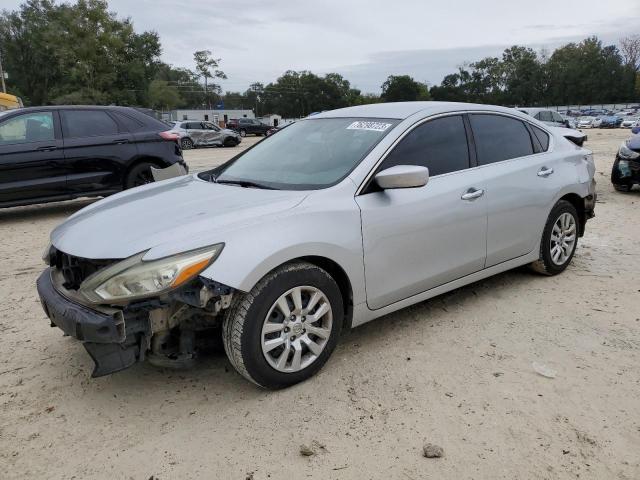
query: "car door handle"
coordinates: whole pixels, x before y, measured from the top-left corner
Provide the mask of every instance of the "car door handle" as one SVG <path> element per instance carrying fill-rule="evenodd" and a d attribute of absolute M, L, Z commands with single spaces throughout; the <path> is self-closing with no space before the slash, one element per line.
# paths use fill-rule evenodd
<path fill-rule="evenodd" d="M 111 143 L 118 144 L 124 144 L 129 143 L 129 140 L 127 139 L 117 139 L 119 140 L 115 140 Z"/>
<path fill-rule="evenodd" d="M 547 177 L 554 173 L 554 172 L 553 168 L 542 167 L 542 169 L 538 171 L 537 176 L 542 177 Z"/>
<path fill-rule="evenodd" d="M 460 197 L 462 198 L 460 199 L 469 201 L 472 200 L 479 198 L 484 195 L 484 190 L 471 188 L 465 193 Z"/>
<path fill-rule="evenodd" d="M 39 147 L 35 150 L 40 151 L 53 151 L 57 149 L 58 148 L 54 145 L 52 146 L 45 146 Z"/>

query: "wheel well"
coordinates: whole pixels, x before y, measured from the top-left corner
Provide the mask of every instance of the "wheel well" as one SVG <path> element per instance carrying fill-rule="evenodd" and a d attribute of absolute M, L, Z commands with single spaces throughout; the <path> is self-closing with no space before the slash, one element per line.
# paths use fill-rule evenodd
<path fill-rule="evenodd" d="M 129 165 L 127 167 L 122 178 L 123 186 L 126 186 L 126 181 L 128 176 L 130 172 L 133 168 L 141 163 L 146 162 L 151 163 L 160 168 L 165 168 L 168 164 L 160 159 L 153 157 L 141 157 L 136 159 Z"/>
<path fill-rule="evenodd" d="M 292 260 L 293 261 L 300 260 L 305 261 L 325 270 L 336 282 L 341 292 L 343 303 L 345 316 L 345 320 L 342 328 L 348 331 L 351 327 L 353 314 L 353 299 L 351 283 L 346 273 L 339 264 L 325 257 L 315 256 L 307 256 Z"/>
<path fill-rule="evenodd" d="M 559 199 L 567 201 L 573 205 L 576 210 L 578 214 L 579 220 L 579 235 L 581 238 L 584 234 L 586 219 L 586 215 L 584 201 L 580 196 L 574 193 L 570 193 Z"/>

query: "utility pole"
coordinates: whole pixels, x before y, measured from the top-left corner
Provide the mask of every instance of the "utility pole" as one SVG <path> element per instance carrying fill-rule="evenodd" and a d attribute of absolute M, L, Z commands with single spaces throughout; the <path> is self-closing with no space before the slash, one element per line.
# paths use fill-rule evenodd
<path fill-rule="evenodd" d="M 0 75 L 2 92 L 6 94 L 6 90 L 4 72 L 2 65 L 2 55 L 0 50 Z"/>

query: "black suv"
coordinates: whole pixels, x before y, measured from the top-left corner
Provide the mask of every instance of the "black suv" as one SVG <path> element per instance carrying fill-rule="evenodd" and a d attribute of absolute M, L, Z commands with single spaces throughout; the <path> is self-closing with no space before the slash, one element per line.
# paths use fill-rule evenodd
<path fill-rule="evenodd" d="M 62 106 L 58 107 L 34 107 L 0 112 L 0 207 L 6 207 L 70 199 L 85 196 L 103 196 L 152 181 L 150 166 L 165 168 L 178 162 L 187 172 L 177 133 L 168 131 L 167 125 L 135 109 L 126 107 Z"/>
<path fill-rule="evenodd" d="M 271 127 L 255 119 L 241 118 L 236 120 L 230 120 L 227 125 L 227 128 L 232 129 L 239 132 L 242 137 L 246 136 L 247 134 L 251 134 L 262 135 L 266 136 L 267 132 Z"/>

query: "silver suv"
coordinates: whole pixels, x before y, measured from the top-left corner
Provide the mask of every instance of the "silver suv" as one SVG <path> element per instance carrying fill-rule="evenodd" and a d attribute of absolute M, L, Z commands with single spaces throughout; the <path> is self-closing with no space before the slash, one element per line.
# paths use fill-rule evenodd
<path fill-rule="evenodd" d="M 215 146 L 234 147 L 241 143 L 241 136 L 235 131 L 221 128 L 211 122 L 203 121 L 185 120 L 187 121 L 175 122 L 171 131 L 176 132 L 180 137 L 180 143 L 183 150 L 206 146 Z"/>
<path fill-rule="evenodd" d="M 213 170 L 151 184 L 109 197 L 77 212 L 53 231 L 44 258 L 49 266 L 38 280 L 38 289 L 47 317 L 66 333 L 81 340 L 96 364 L 94 376 L 116 372 L 144 359 L 161 364 L 190 362 L 198 354 L 198 340 L 219 333 L 231 363 L 242 376 L 262 387 L 281 388 L 302 381 L 317 372 L 331 355 L 342 331 L 492 275 L 527 264 L 544 275 L 555 275 L 567 268 L 596 205 L 593 155 L 529 116 L 512 109 L 479 105 L 429 102 L 410 102 L 360 106 L 321 113 L 293 124 Z"/>

